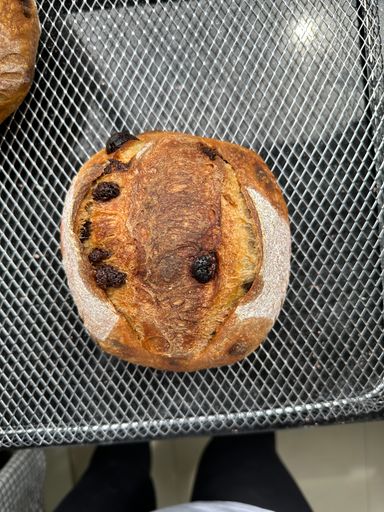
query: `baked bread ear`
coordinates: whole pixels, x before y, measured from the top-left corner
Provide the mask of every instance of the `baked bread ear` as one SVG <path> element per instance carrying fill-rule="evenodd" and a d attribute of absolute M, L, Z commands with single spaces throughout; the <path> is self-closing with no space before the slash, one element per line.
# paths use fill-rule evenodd
<path fill-rule="evenodd" d="M 0 124 L 19 107 L 30 89 L 33 80 L 36 55 L 40 34 L 40 27 L 35 0 L 0 0 Z"/>
<path fill-rule="evenodd" d="M 62 255 L 69 286 L 85 325 L 91 335 L 105 351 L 131 362 L 164 370 L 189 371 L 230 364 L 245 357 L 266 338 L 282 306 L 289 278 L 290 258 L 290 234 L 287 208 L 276 180 L 262 159 L 253 151 L 231 143 L 179 133 L 161 132 L 144 133 L 135 137 L 125 131 L 111 136 L 105 148 L 89 159 L 74 179 L 65 201 L 61 230 Z"/>

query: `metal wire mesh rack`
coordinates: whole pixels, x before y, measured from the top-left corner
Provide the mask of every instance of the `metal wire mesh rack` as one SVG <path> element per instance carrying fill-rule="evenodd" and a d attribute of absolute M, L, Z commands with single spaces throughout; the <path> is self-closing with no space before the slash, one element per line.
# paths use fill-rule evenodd
<path fill-rule="evenodd" d="M 181 0 L 177 1 L 109 0 L 59 1 L 41 0 L 39 6 L 42 34 L 33 89 L 19 110 L 0 127 L 2 252 L 0 265 L 2 286 L 0 361 L 0 437 L 2 445 L 35 445 L 151 438 L 187 434 L 269 428 L 278 426 L 342 420 L 382 410 L 384 377 L 382 204 L 383 142 L 383 74 L 377 1 L 274 0 Z M 258 150 L 276 174 L 289 204 L 293 237 L 292 273 L 286 304 L 273 331 L 263 346 L 246 360 L 233 366 L 187 374 L 165 373 L 128 364 L 102 353 L 87 335 L 73 305 L 60 261 L 59 226 L 64 195 L 73 175 L 90 154 L 102 147 L 110 132 L 126 127 L 135 133 L 151 129 L 179 130 L 233 141 Z"/>

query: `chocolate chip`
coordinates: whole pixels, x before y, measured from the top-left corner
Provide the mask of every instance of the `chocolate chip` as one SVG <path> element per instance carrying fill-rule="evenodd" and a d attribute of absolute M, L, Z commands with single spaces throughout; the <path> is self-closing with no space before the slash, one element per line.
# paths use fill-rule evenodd
<path fill-rule="evenodd" d="M 114 267 L 109 265 L 102 265 L 97 268 L 95 275 L 97 285 L 104 289 L 111 287 L 116 288 L 120 287 L 125 284 L 126 280 L 126 274 L 120 271 Z"/>
<path fill-rule="evenodd" d="M 136 137 L 125 130 L 125 131 L 113 133 L 107 141 L 106 146 L 106 153 L 109 154 L 114 152 L 119 149 L 122 145 L 131 140 L 138 140 Z"/>
<path fill-rule="evenodd" d="M 102 262 L 101 261 L 110 257 L 110 252 L 106 250 L 99 248 L 95 248 L 89 253 L 88 258 L 90 262 L 90 263 L 95 264 Z"/>
<path fill-rule="evenodd" d="M 80 229 L 79 238 L 82 243 L 90 238 L 91 230 L 91 225 L 92 225 L 91 221 L 87 220 L 82 224 L 82 225 Z"/>
<path fill-rule="evenodd" d="M 129 163 L 127 164 L 120 161 L 119 160 L 111 159 L 108 164 L 104 169 L 103 175 L 107 175 L 105 174 L 110 174 L 113 172 L 123 172 L 129 170 L 130 165 Z"/>
<path fill-rule="evenodd" d="M 253 284 L 254 281 L 250 281 L 248 282 L 244 282 L 242 285 L 243 290 L 247 293 L 251 288 Z"/>
<path fill-rule="evenodd" d="M 203 144 L 200 145 L 200 146 L 202 153 L 206 155 L 210 160 L 214 160 L 218 155 L 217 151 L 207 145 Z"/>
<path fill-rule="evenodd" d="M 120 195 L 120 188 L 118 184 L 114 182 L 100 182 L 95 188 L 93 192 L 93 197 L 96 201 L 105 202 L 115 198 Z"/>
<path fill-rule="evenodd" d="M 215 252 L 210 252 L 201 254 L 194 259 L 191 266 L 191 274 L 194 279 L 201 283 L 206 283 L 213 279 L 215 275 L 217 267 L 217 258 Z"/>

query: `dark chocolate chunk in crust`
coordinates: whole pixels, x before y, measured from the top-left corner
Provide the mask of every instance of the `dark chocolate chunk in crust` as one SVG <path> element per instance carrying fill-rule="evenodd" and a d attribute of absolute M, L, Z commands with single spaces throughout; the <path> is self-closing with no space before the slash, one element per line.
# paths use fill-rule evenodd
<path fill-rule="evenodd" d="M 138 140 L 137 137 L 136 137 L 125 130 L 125 131 L 113 133 L 107 141 L 106 146 L 106 153 L 109 154 L 114 152 L 118 150 L 122 145 L 131 140 Z"/>
<path fill-rule="evenodd" d="M 99 263 L 104 260 L 110 257 L 110 252 L 106 250 L 99 248 L 95 248 L 89 253 L 88 258 L 90 262 L 90 263 L 95 264 Z"/>
<path fill-rule="evenodd" d="M 124 163 L 120 161 L 115 159 L 111 159 L 105 168 L 103 173 L 104 175 L 109 174 L 113 172 L 123 172 L 129 170 L 130 166 L 130 164 L 128 163 Z"/>
<path fill-rule="evenodd" d="M 201 254 L 194 259 L 191 266 L 191 276 L 199 282 L 204 284 L 208 282 L 213 279 L 216 273 L 217 267 L 217 257 L 214 252 L 210 252 Z"/>
<path fill-rule="evenodd" d="M 94 200 L 101 202 L 105 202 L 115 198 L 119 196 L 120 192 L 120 188 L 118 184 L 114 182 L 106 182 L 98 183 L 93 192 L 93 196 Z"/>
<path fill-rule="evenodd" d="M 248 282 L 244 282 L 242 285 L 243 290 L 247 293 L 251 288 L 253 284 L 254 281 L 250 281 Z"/>
<path fill-rule="evenodd" d="M 218 155 L 217 151 L 209 146 L 205 144 L 202 143 L 200 146 L 201 150 L 210 160 L 214 160 Z"/>
<path fill-rule="evenodd" d="M 114 288 L 118 288 L 124 285 L 126 281 L 126 274 L 120 271 L 114 267 L 110 265 L 102 265 L 97 268 L 95 275 L 97 285 L 103 289 L 106 289 L 110 287 Z"/>
<path fill-rule="evenodd" d="M 83 242 L 89 239 L 91 234 L 91 225 L 92 225 L 91 221 L 87 220 L 83 223 L 83 224 L 80 229 L 79 238 L 81 242 Z"/>

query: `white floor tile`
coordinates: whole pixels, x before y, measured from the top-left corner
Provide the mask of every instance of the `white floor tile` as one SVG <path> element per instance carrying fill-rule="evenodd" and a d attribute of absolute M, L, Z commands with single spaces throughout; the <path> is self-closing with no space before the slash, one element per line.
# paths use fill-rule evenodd
<path fill-rule="evenodd" d="M 189 438 L 176 440 L 174 446 L 174 457 L 177 480 L 177 485 L 180 489 L 179 497 L 181 502 L 185 502 L 190 500 L 193 488 L 197 467 L 202 453 L 209 440 L 209 437 L 200 437 L 198 438 Z"/>
<path fill-rule="evenodd" d="M 383 512 L 384 508 L 384 422 L 372 422 L 364 424 L 364 431 L 366 451 L 367 486 L 368 490 L 368 512 Z"/>
<path fill-rule="evenodd" d="M 155 483 L 156 498 L 158 506 L 165 506 L 179 503 L 178 489 L 176 487 L 176 474 L 174 466 L 174 456 L 173 447 L 174 441 L 170 440 L 165 440 L 163 441 L 156 441 L 151 444 L 152 454 L 152 469 L 151 473 Z"/>
<path fill-rule="evenodd" d="M 53 447 L 45 450 L 47 464 L 45 485 L 44 492 L 44 507 L 46 512 L 52 512 L 62 499 L 69 491 L 72 487 L 73 483 L 73 478 L 72 474 L 68 448 L 64 447 Z"/>
<path fill-rule="evenodd" d="M 158 508 L 184 502 L 189 501 L 192 490 L 192 486 L 197 465 L 204 447 L 207 443 L 209 438 L 205 437 L 198 438 L 189 438 L 161 441 L 157 441 L 152 444 L 153 461 L 152 468 L 152 473 L 155 483 Z"/>
<path fill-rule="evenodd" d="M 74 483 L 77 483 L 81 477 L 88 466 L 92 455 L 96 446 L 88 445 L 85 446 L 79 446 L 69 447 L 69 457 L 73 479 Z"/>
<path fill-rule="evenodd" d="M 312 506 L 315 512 L 343 511 L 354 512 L 369 512 L 368 503 L 369 503 L 367 479 L 371 476 L 366 467 L 365 436 L 365 424 L 353 424 L 282 431 L 278 433 L 278 449 L 281 456 L 293 475 Z"/>

